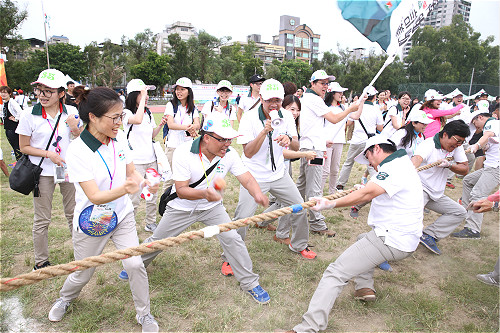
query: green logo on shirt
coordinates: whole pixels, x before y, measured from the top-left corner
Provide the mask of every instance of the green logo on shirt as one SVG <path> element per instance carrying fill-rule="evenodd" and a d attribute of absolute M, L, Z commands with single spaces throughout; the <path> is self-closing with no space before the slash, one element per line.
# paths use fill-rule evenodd
<path fill-rule="evenodd" d="M 387 173 L 383 172 L 379 172 L 376 177 L 379 180 L 385 180 L 389 175 Z"/>

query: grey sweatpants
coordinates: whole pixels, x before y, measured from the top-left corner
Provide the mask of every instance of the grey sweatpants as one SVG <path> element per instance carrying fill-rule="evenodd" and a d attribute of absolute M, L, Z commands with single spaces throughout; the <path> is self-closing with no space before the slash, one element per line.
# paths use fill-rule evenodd
<path fill-rule="evenodd" d="M 320 165 L 308 165 L 308 162 L 306 158 L 300 158 L 300 169 L 299 176 L 297 180 L 297 187 L 302 198 L 307 201 L 312 197 L 323 197 L 322 181 L 323 167 Z M 312 231 L 319 231 L 326 230 L 327 226 L 325 222 L 325 217 L 318 211 L 308 210 L 309 217 L 308 215 L 309 226 Z M 317 157 L 323 157 L 324 152 L 319 150 L 315 150 Z M 300 151 L 310 151 L 310 149 L 300 149 Z"/>
<path fill-rule="evenodd" d="M 139 242 L 136 229 L 136 223 L 132 211 L 122 221 L 118 223 L 115 229 L 109 234 L 99 237 L 88 236 L 82 232 L 73 232 L 73 243 L 75 260 L 80 260 L 92 256 L 97 256 L 101 254 L 107 242 L 111 239 L 117 249 L 123 249 L 138 246 Z M 140 256 L 135 256 L 121 261 L 129 277 L 129 283 L 136 311 L 139 317 L 150 313 L 150 305 L 148 277 L 142 260 Z M 60 296 L 64 301 L 69 302 L 78 297 L 82 289 L 88 282 L 91 278 L 96 268 L 90 268 L 83 271 L 76 271 L 68 276 L 60 292 Z"/>
<path fill-rule="evenodd" d="M 422 232 L 433 237 L 437 240 L 443 239 L 453 232 L 456 227 L 462 222 L 466 215 L 466 210 L 459 203 L 444 195 L 437 200 L 432 200 L 427 192 L 423 191 L 424 203 L 424 207 L 434 211 L 442 215 L 433 223 L 425 228 Z"/>
<path fill-rule="evenodd" d="M 301 204 L 304 202 L 292 179 L 286 171 L 283 177 L 277 180 L 270 182 L 258 182 L 263 193 L 270 192 L 283 206 L 290 206 L 296 204 Z M 305 210 L 302 210 L 297 213 L 290 215 L 289 219 L 292 229 L 291 246 L 298 251 L 304 250 L 307 246 L 309 232 Z M 257 204 L 254 199 L 244 187 L 240 185 L 239 201 L 235 213 L 235 220 L 241 219 L 253 216 L 257 208 Z M 248 227 L 247 227 L 238 228 L 238 232 L 244 241 Z"/>
<path fill-rule="evenodd" d="M 333 306 L 336 299 L 350 279 L 354 277 L 355 289 L 369 288 L 374 290 L 373 272 L 375 267 L 385 261 L 390 261 L 401 260 L 409 256 L 413 252 L 404 252 L 384 244 L 384 237 L 377 237 L 373 230 L 365 234 L 358 236 L 358 240 L 346 250 L 331 264 L 326 269 L 311 300 L 307 311 L 302 318 L 302 322 L 292 329 L 297 332 L 317 332 L 327 328 L 329 314 Z"/>
<path fill-rule="evenodd" d="M 166 209 L 159 223 L 152 236 L 145 240 L 144 244 L 165 238 L 177 236 L 194 223 L 198 221 L 210 226 L 232 222 L 224 207 L 221 203 L 210 209 L 206 210 L 195 210 L 191 216 L 189 216 L 190 212 L 174 209 L 167 205 Z M 259 283 L 259 276 L 252 271 L 252 262 L 244 242 L 240 235 L 239 235 L 235 229 L 217 235 L 226 257 L 233 271 L 235 277 L 240 284 L 240 288 L 246 291 L 255 288 Z M 158 251 L 141 256 L 146 268 L 161 251 Z"/>
<path fill-rule="evenodd" d="M 159 194 L 155 193 L 151 201 L 145 201 L 146 207 L 145 225 L 153 223 L 156 223 L 157 199 L 158 195 Z M 144 178 L 146 175 L 146 169 L 151 168 L 158 169 L 157 161 L 145 164 L 135 164 L 136 169 Z M 140 197 L 141 191 L 137 192 L 129 195 L 133 205 L 134 209 L 134 214 L 137 218 L 137 211 L 140 204 Z"/>
<path fill-rule="evenodd" d="M 500 180 L 500 172 L 499 167 L 494 168 L 492 167 L 485 167 L 467 175 L 463 180 L 462 204 L 467 207 L 470 202 L 474 202 L 486 198 L 499 186 Z M 473 210 L 468 210 L 465 220 L 465 227 L 469 228 L 476 232 L 480 232 L 483 219 L 483 213 L 474 213 Z"/>
<path fill-rule="evenodd" d="M 41 176 L 39 182 L 40 197 L 33 197 L 34 215 L 34 220 L 32 232 L 33 238 L 35 261 L 35 265 L 43 263 L 49 259 L 48 236 L 48 230 L 51 219 L 53 195 L 56 187 L 53 176 Z M 75 188 L 73 183 L 64 182 L 59 184 L 60 189 L 63 199 L 63 203 L 64 213 L 67 220 L 69 229 L 71 234 L 73 229 L 72 225 L 75 206 Z"/>

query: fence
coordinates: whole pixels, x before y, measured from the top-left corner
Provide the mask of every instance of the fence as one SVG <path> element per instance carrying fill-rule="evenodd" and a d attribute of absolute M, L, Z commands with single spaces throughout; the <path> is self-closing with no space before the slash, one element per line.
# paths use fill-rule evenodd
<path fill-rule="evenodd" d="M 457 88 L 467 96 L 474 94 L 483 88 L 489 95 L 496 96 L 500 95 L 500 87 L 491 85 L 483 84 L 472 84 L 471 89 L 469 83 L 407 83 L 398 85 L 398 91 L 407 91 L 412 95 L 410 96 L 418 98 L 422 101 L 425 93 L 428 89 L 434 89 L 439 91 L 445 95 L 451 92 Z M 470 88 L 470 94 L 468 93 Z"/>

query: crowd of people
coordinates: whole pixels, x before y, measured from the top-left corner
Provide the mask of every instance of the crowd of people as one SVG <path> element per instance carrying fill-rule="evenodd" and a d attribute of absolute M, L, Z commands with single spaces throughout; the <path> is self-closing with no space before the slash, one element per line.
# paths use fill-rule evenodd
<path fill-rule="evenodd" d="M 16 100 L 8 86 L 0 87 L 2 118 L 7 138 L 18 160 L 25 153 L 34 164 L 41 163 L 40 195 L 33 198 L 34 213 L 33 232 L 34 270 L 50 266 L 48 230 L 51 220 L 53 194 L 58 183 L 63 199 L 64 211 L 72 237 L 75 260 L 100 255 L 109 239 L 120 249 L 139 245 L 136 226 L 141 190 L 147 188 L 153 197 L 146 201 L 144 229 L 152 234 L 144 243 L 178 235 L 195 222 L 203 222 L 210 231 L 214 225 L 251 217 L 260 205 L 269 211 L 287 206 L 294 206 L 293 214 L 279 217 L 277 227 L 270 221 L 262 221 L 256 226 L 275 232 L 273 239 L 306 260 L 313 260 L 317 255 L 308 245 L 310 233 L 330 237 L 335 236 L 321 210 L 351 206 L 350 216 L 357 219 L 360 208 L 370 203 L 367 222 L 372 231 L 363 234 L 326 269 L 300 323 L 292 329 L 296 332 L 316 332 L 326 329 L 330 312 L 336 299 L 349 280 L 354 279 L 356 300 L 372 301 L 377 298 L 372 274 L 376 266 L 390 271 L 390 263 L 410 256 L 420 244 L 436 255 L 442 254 L 438 242 L 448 236 L 465 239 L 480 239 L 483 212 L 494 208 L 499 196 L 490 196 L 499 187 L 499 142 L 500 130 L 498 102 L 492 108 L 483 98 L 471 107 L 463 104 L 463 94 L 456 89 L 449 103 L 439 91 L 429 89 L 421 103 L 405 90 L 393 97 L 389 90 L 379 92 L 372 85 L 348 101 L 343 87 L 322 69 L 313 73 L 308 87 L 299 88 L 292 82 L 282 82 L 256 74 L 249 79 L 250 92 L 235 104 L 228 102 L 234 88 L 228 80 L 218 82 L 215 99 L 204 104 L 200 111 L 195 104 L 191 79 L 180 77 L 174 86 L 173 99 L 167 103 L 161 121 L 157 124 L 148 106 L 148 86 L 138 78 L 128 83 L 125 95 L 103 87 L 89 89 L 64 80 L 64 73 L 48 68 L 32 84 L 38 101 L 29 108 L 21 90 Z M 241 289 L 259 304 L 268 304 L 272 298 L 261 285 L 245 243 L 248 226 L 216 235 L 223 249 L 221 274 L 236 277 Z M 159 331 L 158 323 L 151 313 L 147 267 L 161 251 L 122 260 L 124 270 L 118 275 L 129 283 L 139 323 L 144 333 Z M 94 268 L 69 274 L 48 315 L 49 321 L 61 321 L 72 300 L 76 299 L 94 273 Z M 147 169 L 158 169 L 160 154 L 166 154 L 173 177 L 166 181 L 167 191 L 162 197 L 165 209 L 157 223 L 158 185 L 147 178 Z M 223 203 L 224 178 L 229 171 L 240 182 L 239 197 L 234 216 L 229 215 Z M 349 176 L 355 163 L 365 165 L 367 169 L 353 192 L 334 200 L 324 198 L 323 193 L 333 194 L 344 190 L 348 183 L 358 183 Z M 444 194 L 455 176 L 463 178 L 463 194 L 458 203 Z M 499 286 L 498 261 L 493 273 L 477 275 L 480 281 Z M 426 210 L 433 210 L 441 216 L 424 228 L 423 217 Z M 154 141 L 161 132 L 165 151 L 157 152 Z M 296 183 L 292 177 L 292 164 L 298 160 L 299 174 Z M 296 207 L 309 199 L 317 204 L 307 210 Z M 342 151 L 348 142 L 347 156 L 341 168 Z M 417 172 L 417 168 L 433 163 L 437 166 Z M 242 145 L 241 157 L 234 145 Z M 463 230 L 454 232 L 463 223 Z"/>

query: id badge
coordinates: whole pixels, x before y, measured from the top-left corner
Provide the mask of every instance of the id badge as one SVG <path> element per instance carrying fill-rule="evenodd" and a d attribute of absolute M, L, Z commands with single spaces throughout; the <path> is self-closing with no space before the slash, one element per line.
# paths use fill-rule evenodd
<path fill-rule="evenodd" d="M 60 166 L 56 164 L 54 164 L 54 183 L 70 182 L 69 181 L 69 179 L 68 172 L 66 164 L 63 164 L 63 166 Z"/>
<path fill-rule="evenodd" d="M 81 231 L 90 236 L 97 237 L 103 236 L 109 233 L 115 229 L 118 222 L 117 219 L 117 215 L 115 211 L 116 203 L 112 202 L 111 203 L 100 205 L 92 205 L 85 208 L 81 213 L 79 217 L 79 224 Z"/>

